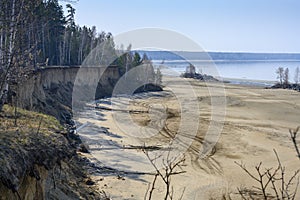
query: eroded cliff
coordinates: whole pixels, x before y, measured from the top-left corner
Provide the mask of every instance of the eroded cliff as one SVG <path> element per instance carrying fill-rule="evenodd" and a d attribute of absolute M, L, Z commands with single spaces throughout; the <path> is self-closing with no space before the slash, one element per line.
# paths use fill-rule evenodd
<path fill-rule="evenodd" d="M 80 93 L 78 95 L 85 97 L 93 93 L 94 97 L 99 98 L 111 95 L 112 90 L 120 75 L 118 68 L 111 67 L 107 69 L 103 68 L 55 67 L 51 67 L 34 72 L 31 74 L 21 83 L 11 88 L 15 94 L 9 98 L 11 105 L 18 105 L 16 112 L 12 106 L 6 106 L 0 116 L 0 162 L 1 166 L 0 173 L 0 199 L 20 199 L 24 200 L 43 199 L 99 199 L 102 195 L 95 192 L 96 191 L 85 183 L 88 176 L 85 172 L 86 163 L 76 152 L 74 135 L 63 128 L 60 124 L 71 123 L 72 115 L 72 104 L 73 88 L 79 89 Z"/>
<path fill-rule="evenodd" d="M 114 86 L 120 77 L 119 69 L 117 67 L 101 68 L 92 67 L 88 68 L 70 67 L 50 67 L 36 72 L 28 77 L 25 81 L 18 85 L 17 92 L 17 101 L 19 107 L 29 110 L 33 110 L 45 113 L 53 116 L 60 120 L 63 123 L 70 122 L 72 115 L 72 99 L 74 86 L 77 82 L 76 88 L 80 91 L 80 94 L 76 93 L 76 94 L 81 96 L 79 99 L 93 93 L 95 98 L 100 98 L 111 95 Z"/>
<path fill-rule="evenodd" d="M 85 161 L 76 153 L 76 149 L 72 145 L 72 138 L 69 133 L 65 130 L 55 118 L 44 114 L 18 109 L 16 119 L 14 108 L 6 105 L 2 113 L 0 113 L 0 179 L 0 199 L 7 200 L 20 199 L 25 200 L 60 199 L 101 199 L 101 194 L 97 193 L 92 187 L 85 184 L 88 176 L 85 171 Z"/>

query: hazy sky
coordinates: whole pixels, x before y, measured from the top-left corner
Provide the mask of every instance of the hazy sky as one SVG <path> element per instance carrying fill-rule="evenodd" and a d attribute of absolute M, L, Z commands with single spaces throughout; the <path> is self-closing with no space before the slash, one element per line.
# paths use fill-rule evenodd
<path fill-rule="evenodd" d="M 217 51 L 260 52 L 300 52 L 300 0 L 191 0 L 147 0 L 143 1 L 139 0 L 80 0 L 74 6 L 76 9 L 76 20 L 78 24 L 91 26 L 95 25 L 98 31 L 104 30 L 115 35 L 135 29 L 146 27 L 152 27 L 172 30 L 181 33 L 195 41 L 206 51 Z"/>

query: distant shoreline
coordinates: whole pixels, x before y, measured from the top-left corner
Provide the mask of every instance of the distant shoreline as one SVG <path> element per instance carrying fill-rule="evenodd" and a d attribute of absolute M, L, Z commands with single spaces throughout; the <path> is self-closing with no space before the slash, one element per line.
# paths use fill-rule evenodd
<path fill-rule="evenodd" d="M 300 66 L 300 61 L 292 60 L 286 61 L 282 60 L 262 61 L 246 60 L 248 61 L 240 60 L 235 60 L 199 61 L 166 60 L 163 64 L 154 59 L 154 64 L 156 68 L 160 68 L 163 74 L 167 74 L 172 75 L 180 74 L 186 72 L 186 67 L 191 64 L 196 67 L 196 72 L 202 74 L 206 74 L 211 75 L 217 78 L 225 79 L 229 80 L 235 84 L 240 84 L 253 85 L 253 81 L 255 85 L 270 86 L 276 83 L 277 78 L 276 71 L 278 67 L 289 68 L 290 81 L 294 81 L 291 79 L 294 77 L 296 68 Z"/>
<path fill-rule="evenodd" d="M 231 60 L 251 60 L 269 61 L 274 60 L 278 61 L 280 60 L 284 61 L 291 60 L 300 60 L 300 53 L 255 53 L 233 52 L 200 52 L 178 51 L 146 51 L 138 50 L 135 52 L 137 52 L 142 55 L 145 54 L 150 58 L 153 60 Z"/>
<path fill-rule="evenodd" d="M 204 62 L 202 63 L 209 62 L 226 62 L 230 63 L 239 62 L 300 62 L 300 58 L 299 60 L 186 60 L 183 59 L 179 60 L 164 60 L 163 62 L 166 63 L 174 63 L 179 62 L 183 63 L 188 62 Z M 153 63 L 158 64 L 162 62 L 162 61 L 163 60 L 152 60 Z"/>
<path fill-rule="evenodd" d="M 236 85 L 249 86 L 266 87 L 270 87 L 277 83 L 276 81 L 261 80 L 245 79 L 228 78 L 221 78 L 225 83 L 230 84 Z"/>

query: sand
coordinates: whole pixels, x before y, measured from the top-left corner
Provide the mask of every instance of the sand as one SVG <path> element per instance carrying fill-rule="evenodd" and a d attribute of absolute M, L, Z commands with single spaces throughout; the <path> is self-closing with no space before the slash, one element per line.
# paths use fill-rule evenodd
<path fill-rule="evenodd" d="M 86 154 L 96 165 L 113 168 L 118 170 L 104 170 L 94 174 L 93 178 L 101 191 L 103 190 L 111 199 L 143 199 L 149 185 L 153 181 L 155 170 L 140 147 L 146 146 L 160 148 L 148 150 L 152 157 L 159 155 L 173 157 L 185 156 L 184 166 L 177 169 L 186 173 L 174 175 L 171 181 L 174 199 L 179 199 L 183 192 L 182 199 L 220 199 L 224 196 L 228 198 L 228 194 L 233 199 L 242 199 L 237 193 L 237 187 L 246 187 L 259 186 L 235 162 L 242 163 L 246 165 L 250 172 L 255 172 L 254 168 L 262 161 L 262 169 L 277 166 L 274 150 L 278 153 L 282 164 L 286 169 L 286 176 L 289 177 L 296 169 L 300 168 L 300 162 L 296 155 L 293 145 L 289 137 L 289 129 L 300 125 L 300 93 L 295 91 L 279 89 L 265 89 L 261 87 L 232 85 L 219 83 L 205 83 L 194 80 L 165 78 L 165 87 L 163 92 L 156 92 L 136 95 L 132 97 L 121 97 L 103 100 L 97 103 L 98 108 L 94 109 L 95 105 L 89 104 L 84 111 L 77 116 L 77 121 L 85 126 L 80 127 L 79 132 L 82 138 L 89 147 L 92 154 Z M 163 183 L 159 178 L 153 194 L 153 199 L 163 199 L 165 188 Z M 217 143 L 211 151 L 203 157 L 199 157 L 202 148 L 207 144 L 211 143 L 217 138 Z M 215 135 L 208 142 L 205 138 L 210 126 L 216 129 Z M 174 140 L 183 142 L 183 145 L 175 145 Z M 157 166 L 161 167 L 162 160 L 157 159 Z M 193 92 L 187 88 L 186 82 L 193 88 Z M 184 116 L 184 125 L 179 123 Z M 178 131 L 183 125 L 183 132 Z M 172 149 L 167 149 L 172 142 Z M 221 131 L 219 136 L 217 131 Z"/>

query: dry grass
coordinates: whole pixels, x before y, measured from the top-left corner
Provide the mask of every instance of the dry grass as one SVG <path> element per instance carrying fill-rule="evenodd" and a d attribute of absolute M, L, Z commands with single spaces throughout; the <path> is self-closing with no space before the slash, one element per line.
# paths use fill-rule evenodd
<path fill-rule="evenodd" d="M 15 108 L 5 105 L 3 112 L 0 112 L 0 192 L 0 199 L 26 199 L 25 197 L 32 193 L 31 186 L 34 188 L 45 182 L 44 189 L 41 188 L 36 192 L 41 194 L 43 189 L 47 199 L 63 199 L 67 196 L 73 199 L 109 199 L 97 192 L 93 186 L 87 186 L 85 181 L 87 177 L 86 173 L 87 161 L 76 154 L 76 149 L 70 145 L 70 139 L 68 134 L 60 123 L 54 117 L 35 112 L 24 110 L 18 108 L 17 113 L 17 126 L 15 126 Z M 47 177 L 41 175 L 39 169 L 46 169 L 48 173 Z M 30 182 L 25 180 L 33 180 Z"/>
<path fill-rule="evenodd" d="M 13 191 L 16 191 L 26 174 L 30 173 L 34 168 L 35 164 L 43 166 L 47 169 L 51 169 L 54 165 L 64 159 L 72 156 L 72 150 L 63 134 L 65 134 L 64 128 L 60 125 L 58 121 L 53 117 L 38 113 L 19 109 L 15 112 L 15 109 L 7 105 L 5 105 L 2 112 L 0 114 L 0 162 L 1 166 L 0 171 L 0 179 L 2 184 Z M 17 114 L 17 122 L 15 125 L 15 114 Z"/>
<path fill-rule="evenodd" d="M 15 108 L 7 105 L 5 105 L 2 112 L 0 114 L 0 133 L 3 132 L 12 132 L 17 131 L 20 133 L 35 132 L 39 132 L 45 134 L 49 134 L 55 132 L 62 132 L 65 130 L 64 129 L 61 125 L 54 117 L 35 112 L 25 110 L 18 108 L 15 116 Z M 17 119 L 17 123 L 15 126 L 15 117 Z"/>

